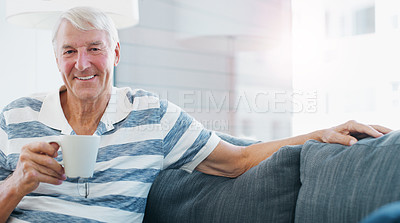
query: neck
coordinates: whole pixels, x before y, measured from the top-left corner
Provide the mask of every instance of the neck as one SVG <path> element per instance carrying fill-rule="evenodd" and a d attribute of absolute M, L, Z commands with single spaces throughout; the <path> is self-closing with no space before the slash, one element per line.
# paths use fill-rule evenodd
<path fill-rule="evenodd" d="M 108 104 L 110 98 L 111 92 L 109 92 L 95 99 L 81 100 L 68 93 L 68 91 L 60 92 L 61 103 L 64 114 L 68 122 L 77 135 L 91 135 L 95 132 Z"/>

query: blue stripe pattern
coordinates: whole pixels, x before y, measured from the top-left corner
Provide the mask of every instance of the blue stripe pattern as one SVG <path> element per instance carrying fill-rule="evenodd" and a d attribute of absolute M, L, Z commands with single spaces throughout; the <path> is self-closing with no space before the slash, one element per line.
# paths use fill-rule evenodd
<path fill-rule="evenodd" d="M 154 180 L 156 176 L 160 171 L 160 169 L 133 169 L 135 168 L 129 169 L 116 169 L 110 168 L 104 171 L 95 171 L 92 178 L 88 179 L 90 181 L 88 182 L 97 183 L 106 183 L 120 181 L 134 181 L 144 183 L 152 183 Z M 67 178 L 66 182 L 74 183 L 78 183 L 79 178 Z"/>
<path fill-rule="evenodd" d="M 0 149 L 0 168 L 6 166 L 7 160 L 7 158 L 3 151 Z"/>
<path fill-rule="evenodd" d="M 162 153 L 159 149 L 161 146 L 161 140 L 154 139 L 156 140 L 149 140 L 137 142 L 135 142 L 123 144 L 112 145 L 100 148 L 99 149 L 98 153 L 97 162 L 102 162 L 111 160 L 121 156 L 125 156 L 146 155 L 162 155 Z"/>
<path fill-rule="evenodd" d="M 39 101 L 39 100 L 27 97 L 23 97 L 12 102 L 3 109 L 3 112 L 8 111 L 12 109 L 29 107 L 34 111 L 39 112 L 42 106 L 42 101 Z"/>
<path fill-rule="evenodd" d="M 186 112 L 182 111 L 178 119 L 175 124 L 172 128 L 168 133 L 164 139 L 163 149 L 164 151 L 164 156 L 166 157 L 171 151 L 179 140 L 189 127 L 192 122 L 192 119 Z"/>
<path fill-rule="evenodd" d="M 93 197 L 95 198 L 90 197 L 86 198 L 78 196 L 54 195 L 47 195 L 35 193 L 31 193 L 26 196 L 35 197 L 51 197 L 83 205 L 92 206 L 99 206 L 103 207 L 114 208 L 126 211 L 134 212 L 139 213 L 144 213 L 145 209 L 146 202 L 146 198 L 131 197 L 119 195 L 111 195 L 99 197 Z"/>
<path fill-rule="evenodd" d="M 17 123 L 8 125 L 7 129 L 8 131 L 8 135 L 9 139 L 24 138 L 33 138 L 49 136 L 53 136 L 60 135 L 61 131 L 53 129 L 37 121 L 30 121 L 32 122 Z"/>
<path fill-rule="evenodd" d="M 82 218 L 66 215 L 61 214 L 42 211 L 23 210 L 23 209 L 16 208 L 13 212 L 12 211 L 11 217 L 19 218 L 18 219 L 30 222 L 45 222 L 46 220 L 43 219 L 48 219 L 47 221 L 50 222 L 64 222 L 85 223 L 97 223 L 100 221 L 91 220 L 93 219 Z"/>
<path fill-rule="evenodd" d="M 15 169 L 17 165 L 17 163 L 19 159 L 19 154 L 12 153 L 14 154 L 10 154 L 7 156 L 6 165 L 2 166 L 5 168 L 6 168 L 11 171 L 15 170 Z"/>
<path fill-rule="evenodd" d="M 138 90 L 134 93 L 136 94 L 132 94 L 132 92 L 131 91 L 127 92 L 127 94 L 126 95 L 130 103 L 133 104 L 134 101 L 136 97 L 146 97 L 144 96 L 151 97 L 156 97 L 158 96 L 153 93 L 142 90 Z"/>
<path fill-rule="evenodd" d="M 168 101 L 164 100 L 160 100 L 160 115 L 159 113 L 160 118 L 163 118 L 167 110 L 168 106 Z"/>
<path fill-rule="evenodd" d="M 4 113 L 1 113 L 0 116 L 0 128 L 4 131 L 6 131 L 6 123 L 4 115 Z"/>
<path fill-rule="evenodd" d="M 95 134 L 100 136 L 105 132 L 106 132 L 107 129 L 105 124 L 102 122 L 100 122 L 97 129 L 96 128 Z"/>
<path fill-rule="evenodd" d="M 0 180 L 4 180 L 13 172 L 11 171 L 10 171 L 4 168 L 0 167 Z"/>
<path fill-rule="evenodd" d="M 93 177 L 90 182 L 97 183 L 105 183 L 117 181 L 135 181 L 145 183 L 151 183 L 154 181 L 155 177 L 160 171 L 159 169 L 111 169 L 111 168 L 104 171 L 95 172 Z"/>
<path fill-rule="evenodd" d="M 140 126 L 144 125 L 155 124 L 159 124 L 160 122 L 159 111 L 158 107 L 157 109 L 151 109 L 135 111 L 130 112 L 130 113 L 127 118 L 126 118 L 118 123 L 114 124 L 114 129 L 110 131 L 106 132 L 105 132 L 101 135 L 109 135 L 113 134 L 118 130 L 122 128 L 131 128 Z"/>
<path fill-rule="evenodd" d="M 185 164 L 193 160 L 194 156 L 196 155 L 200 148 L 202 148 L 206 143 L 210 137 L 211 136 L 211 132 L 204 130 L 202 130 L 200 134 L 192 145 L 192 146 L 189 147 L 179 160 L 175 163 L 169 166 L 168 169 L 178 169 L 182 167 Z"/>

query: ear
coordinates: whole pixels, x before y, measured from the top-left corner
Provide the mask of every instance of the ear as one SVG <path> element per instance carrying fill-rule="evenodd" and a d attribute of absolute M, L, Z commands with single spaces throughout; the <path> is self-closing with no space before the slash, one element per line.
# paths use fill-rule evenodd
<path fill-rule="evenodd" d="M 115 55 L 114 66 L 117 66 L 120 60 L 120 44 L 118 41 L 115 48 Z"/>

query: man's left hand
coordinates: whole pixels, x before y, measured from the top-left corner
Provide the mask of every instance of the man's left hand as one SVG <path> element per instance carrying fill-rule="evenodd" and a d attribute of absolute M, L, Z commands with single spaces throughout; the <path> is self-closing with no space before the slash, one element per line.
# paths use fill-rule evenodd
<path fill-rule="evenodd" d="M 392 131 L 391 129 L 381 126 L 377 125 L 367 125 L 359 123 L 353 120 L 352 120 L 345 123 L 335 127 L 327 129 L 321 131 L 320 141 L 328 143 L 336 143 L 346 145 L 352 145 L 356 143 L 360 139 L 367 137 L 373 137 L 377 138 Z"/>

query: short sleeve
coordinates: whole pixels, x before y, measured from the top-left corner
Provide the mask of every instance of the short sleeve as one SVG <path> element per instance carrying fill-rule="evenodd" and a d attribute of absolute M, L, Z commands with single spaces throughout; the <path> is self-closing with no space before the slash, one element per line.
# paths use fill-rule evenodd
<path fill-rule="evenodd" d="M 0 116 L 0 181 L 1 181 L 8 177 L 8 176 L 11 172 L 9 167 L 7 164 L 7 151 L 8 139 L 6 131 L 6 122 L 3 113 L 1 113 Z"/>
<path fill-rule="evenodd" d="M 163 142 L 164 162 L 163 169 L 183 169 L 191 173 L 196 167 L 199 164 L 213 151 L 221 139 L 212 131 L 205 129 L 203 125 L 173 103 L 167 101 L 161 100 L 160 105 L 162 112 L 162 116 L 160 121 L 163 134 Z"/>

